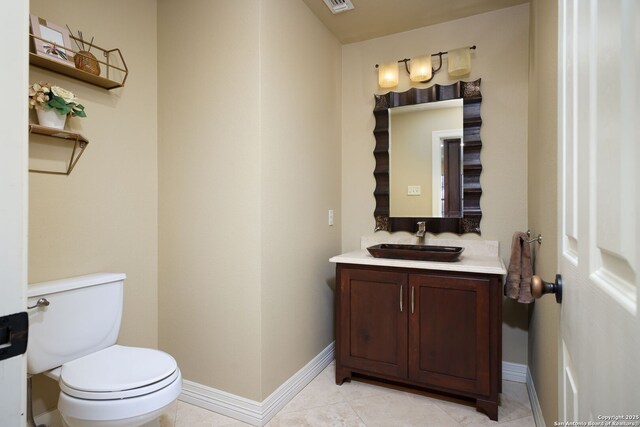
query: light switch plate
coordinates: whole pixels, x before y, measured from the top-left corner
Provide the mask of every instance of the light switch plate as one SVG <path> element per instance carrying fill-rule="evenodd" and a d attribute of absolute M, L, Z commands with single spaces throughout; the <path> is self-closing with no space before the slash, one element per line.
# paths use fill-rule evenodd
<path fill-rule="evenodd" d="M 421 195 L 421 186 L 419 185 L 410 185 L 409 187 L 408 185 L 407 195 L 412 196 L 417 196 Z"/>

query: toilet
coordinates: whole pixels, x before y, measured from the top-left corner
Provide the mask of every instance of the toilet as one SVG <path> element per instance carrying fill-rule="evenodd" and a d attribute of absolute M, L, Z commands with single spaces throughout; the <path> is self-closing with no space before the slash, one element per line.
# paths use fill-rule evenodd
<path fill-rule="evenodd" d="M 61 388 L 57 408 L 68 427 L 133 427 L 157 424 L 159 418 L 177 398 L 182 388 L 181 373 L 173 356 L 158 350 L 116 345 L 123 310 L 123 288 L 126 275 L 115 273 L 100 273 L 28 285 L 28 301 L 29 311 L 29 338 L 27 354 L 27 370 L 30 375 L 42 373 L 56 380 Z"/>

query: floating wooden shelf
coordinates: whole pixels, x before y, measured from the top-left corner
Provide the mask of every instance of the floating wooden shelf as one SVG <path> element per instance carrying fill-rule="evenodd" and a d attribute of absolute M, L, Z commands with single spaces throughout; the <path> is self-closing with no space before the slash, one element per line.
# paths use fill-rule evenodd
<path fill-rule="evenodd" d="M 121 53 L 119 49 L 107 50 L 92 44 L 92 49 L 95 48 L 105 60 L 95 59 L 101 66 L 101 75 L 95 75 L 85 71 L 66 64 L 32 52 L 29 53 L 29 64 L 45 69 L 74 78 L 105 89 L 110 90 L 124 86 L 126 80 L 128 75 L 128 69 Z M 71 52 L 75 55 L 79 52 L 72 49 L 47 41 L 47 42 Z M 30 33 L 30 40 L 32 45 L 35 39 L 44 40 Z M 112 54 L 118 61 L 122 66 L 116 65 L 111 61 Z M 120 77 L 117 78 L 116 74 Z"/>
<path fill-rule="evenodd" d="M 29 134 L 41 135 L 55 140 L 69 142 L 71 153 L 66 166 L 66 171 L 55 171 L 29 168 L 30 173 L 31 172 L 62 175 L 69 175 L 80 158 L 89 142 L 86 138 L 77 132 L 47 127 L 35 124 L 29 124 Z"/>

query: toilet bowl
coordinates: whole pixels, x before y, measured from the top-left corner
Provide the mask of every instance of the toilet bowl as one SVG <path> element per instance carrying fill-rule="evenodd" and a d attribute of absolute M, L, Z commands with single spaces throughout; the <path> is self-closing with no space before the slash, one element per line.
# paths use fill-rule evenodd
<path fill-rule="evenodd" d="M 43 373 L 57 381 L 60 387 L 58 409 L 65 423 L 70 427 L 135 427 L 144 425 L 155 420 L 170 407 L 180 394 L 182 386 L 181 373 L 174 358 L 165 352 L 152 349 L 116 345 L 122 311 L 122 302 L 124 274 L 103 273 L 29 285 L 28 291 L 29 306 L 33 306 L 39 299 L 44 298 L 50 303 L 46 306 L 40 306 L 30 310 L 29 347 L 27 353 L 28 374 Z"/>

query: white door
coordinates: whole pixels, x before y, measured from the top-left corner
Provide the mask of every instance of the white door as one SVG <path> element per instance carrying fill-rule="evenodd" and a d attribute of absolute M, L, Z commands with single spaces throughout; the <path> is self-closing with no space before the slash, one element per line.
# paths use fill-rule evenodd
<path fill-rule="evenodd" d="M 640 171 L 640 82 L 640 2 L 636 0 L 559 0 L 559 182 L 560 186 L 559 239 L 559 268 L 564 280 L 564 293 L 561 311 L 560 376 L 560 419 L 567 421 L 609 421 L 616 417 L 618 422 L 636 422 L 622 425 L 640 425 L 640 370 L 638 363 L 640 352 L 640 315 L 638 311 L 638 292 L 640 285 Z"/>
<path fill-rule="evenodd" d="M 24 311 L 26 302 L 27 264 L 27 172 L 28 165 L 27 150 L 27 137 L 28 37 L 28 1 L 2 1 L 0 5 L 0 39 L 2 43 L 2 56 L 0 68 L 0 170 L 0 317 Z M 0 361 L 0 426 L 25 426 L 26 375 L 26 366 L 25 355 Z M 0 350 L 7 349 L 7 327 L 1 334 Z"/>

